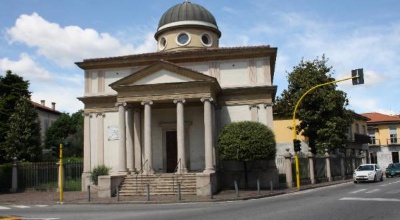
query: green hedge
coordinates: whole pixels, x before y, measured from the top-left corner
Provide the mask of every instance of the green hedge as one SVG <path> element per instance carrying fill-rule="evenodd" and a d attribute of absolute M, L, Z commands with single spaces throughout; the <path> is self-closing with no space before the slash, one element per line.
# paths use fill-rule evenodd
<path fill-rule="evenodd" d="M 10 163 L 6 163 L 8 164 L 1 164 L 0 167 L 0 192 L 8 192 L 10 188 L 11 190 L 12 184 L 12 164 Z"/>

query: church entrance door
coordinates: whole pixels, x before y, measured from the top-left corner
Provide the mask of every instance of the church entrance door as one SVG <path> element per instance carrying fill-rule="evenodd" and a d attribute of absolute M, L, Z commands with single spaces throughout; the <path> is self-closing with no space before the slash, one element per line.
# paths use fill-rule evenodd
<path fill-rule="evenodd" d="M 167 164 L 167 173 L 174 173 L 177 165 L 177 131 L 166 131 L 166 138 Z"/>

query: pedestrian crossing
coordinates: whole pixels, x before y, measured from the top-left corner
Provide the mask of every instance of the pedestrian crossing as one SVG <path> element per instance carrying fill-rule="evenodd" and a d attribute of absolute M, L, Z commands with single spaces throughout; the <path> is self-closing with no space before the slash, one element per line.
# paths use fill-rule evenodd
<path fill-rule="evenodd" d="M 2 210 L 19 209 L 24 209 L 37 208 L 41 208 L 48 207 L 48 205 L 30 205 L 32 206 L 24 205 L 7 205 L 9 206 L 0 205 L 0 211 Z"/>
<path fill-rule="evenodd" d="M 384 183 L 376 186 L 376 188 L 372 188 L 368 187 L 364 188 L 358 188 L 354 190 L 346 193 L 352 195 L 348 197 L 343 197 L 338 200 L 343 201 L 365 201 L 386 202 L 400 202 L 400 198 L 399 200 L 398 197 L 400 197 L 400 189 L 388 189 L 387 187 L 393 184 L 399 184 L 400 182 L 400 181 L 396 181 L 394 182 Z M 391 197 L 395 196 L 396 198 L 383 198 L 381 197 L 386 197 L 382 195 L 386 195 L 390 197 Z M 360 187 L 362 185 L 357 185 L 357 187 Z"/>

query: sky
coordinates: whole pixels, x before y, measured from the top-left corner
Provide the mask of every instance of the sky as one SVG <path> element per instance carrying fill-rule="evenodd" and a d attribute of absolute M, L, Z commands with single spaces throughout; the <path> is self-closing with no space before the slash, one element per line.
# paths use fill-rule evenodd
<path fill-rule="evenodd" d="M 278 49 L 273 85 L 278 86 L 277 96 L 288 86 L 287 76 L 302 59 L 309 60 L 320 59 L 324 54 L 329 60 L 328 65 L 332 66 L 332 76 L 337 80 L 350 77 L 352 69 L 363 68 L 365 85 L 352 85 L 351 80 L 338 83 L 338 89 L 346 92 L 349 100 L 349 108 L 357 113 L 378 112 L 391 115 L 400 113 L 400 0 L 390 0 L 369 1 L 361 0 L 223 0 L 192 0 L 191 2 L 201 5 L 213 14 L 222 33 L 220 40 L 220 47 L 229 47 L 269 45 Z M 84 73 L 75 63 L 87 59 L 153 52 L 157 51 L 157 43 L 154 37 L 160 17 L 171 7 L 184 1 L 181 0 L 0 0 L 1 9 L 0 26 L 0 75 L 4 76 L 7 70 L 11 70 L 30 82 L 30 89 L 33 101 L 46 100 L 46 106 L 51 107 L 51 102 L 55 102 L 57 111 L 73 113 L 85 107 L 76 97 L 83 97 Z"/>

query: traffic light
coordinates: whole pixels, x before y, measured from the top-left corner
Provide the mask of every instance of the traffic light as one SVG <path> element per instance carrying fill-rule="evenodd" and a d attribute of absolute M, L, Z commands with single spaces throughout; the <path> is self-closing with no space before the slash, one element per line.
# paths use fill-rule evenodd
<path fill-rule="evenodd" d="M 355 77 L 353 78 L 352 79 L 352 84 L 355 85 L 364 84 L 363 69 L 361 68 L 362 69 L 358 69 L 352 70 L 352 77 Z"/>
<path fill-rule="evenodd" d="M 293 139 L 294 149 L 295 152 L 297 152 L 301 151 L 301 141 L 297 139 Z"/>

